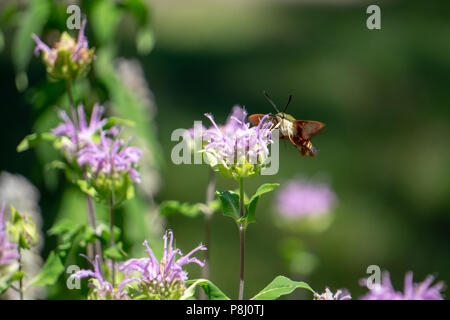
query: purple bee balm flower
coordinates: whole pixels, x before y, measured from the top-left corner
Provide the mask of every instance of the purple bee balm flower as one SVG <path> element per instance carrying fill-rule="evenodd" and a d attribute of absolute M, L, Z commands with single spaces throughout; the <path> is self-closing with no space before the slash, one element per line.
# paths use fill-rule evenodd
<path fill-rule="evenodd" d="M 76 46 L 73 54 L 72 57 L 75 61 L 79 60 L 81 56 L 82 50 L 83 49 L 88 49 L 88 41 L 86 36 L 85 35 L 86 19 L 84 19 L 81 26 L 80 30 L 78 34 Z"/>
<path fill-rule="evenodd" d="M 162 258 L 159 263 L 146 240 L 143 244 L 149 257 L 138 259 L 131 259 L 127 261 L 121 266 L 120 271 L 125 273 L 125 279 L 139 279 L 139 291 L 143 292 L 147 299 L 154 300 L 177 300 L 181 297 L 185 290 L 185 282 L 187 279 L 187 272 L 183 270 L 183 266 L 190 263 L 195 263 L 203 267 L 205 263 L 192 256 L 197 251 L 207 249 L 202 244 L 184 256 L 179 249 L 174 248 L 174 241 L 172 231 L 167 231 L 164 237 L 164 250 Z M 134 277 L 130 277 L 131 274 L 139 276 Z"/>
<path fill-rule="evenodd" d="M 348 290 L 338 290 L 333 294 L 329 288 L 326 288 L 324 293 L 320 294 L 316 293 L 314 295 L 314 299 L 317 300 L 351 300 L 351 295 L 346 291 Z"/>
<path fill-rule="evenodd" d="M 139 280 L 137 279 L 127 279 L 123 281 L 119 284 L 118 288 L 114 288 L 112 284 L 104 279 L 101 272 L 99 258 L 98 254 L 95 258 L 95 262 L 93 263 L 94 271 L 84 269 L 77 272 L 70 277 L 73 278 L 79 279 L 86 278 L 90 278 L 96 281 L 93 281 L 88 285 L 94 289 L 90 298 L 97 300 L 126 300 L 130 299 L 126 286 L 130 283 Z"/>
<path fill-rule="evenodd" d="M 86 20 L 84 19 L 81 26 L 76 43 L 72 38 L 66 37 L 61 37 L 60 41 L 56 43 L 54 48 L 51 48 L 40 39 L 36 34 L 32 34 L 32 37 L 36 43 L 36 46 L 34 50 L 34 53 L 37 57 L 41 51 L 44 55 L 44 59 L 54 64 L 58 55 L 57 50 L 61 48 L 69 50 L 73 53 L 71 57 L 77 63 L 82 57 L 83 49 L 88 49 L 88 41 L 85 32 Z"/>
<path fill-rule="evenodd" d="M 291 219 L 315 216 L 320 216 L 329 212 L 332 208 L 336 201 L 336 195 L 327 184 L 311 183 L 304 180 L 294 180 L 287 183 L 278 193 L 276 205 L 278 213 L 285 218 Z"/>
<path fill-rule="evenodd" d="M 55 62 L 57 57 L 57 51 L 54 49 L 52 49 L 47 45 L 35 34 L 33 34 L 32 37 L 36 43 L 36 46 L 34 50 L 34 53 L 37 57 L 39 54 L 39 52 L 43 52 L 43 56 L 45 61 L 52 65 L 54 65 Z"/>
<path fill-rule="evenodd" d="M 0 210 L 0 268 L 3 266 L 9 266 L 15 262 L 19 259 L 18 248 L 17 244 L 9 241 L 8 237 L 8 233 L 6 229 L 6 222 L 4 216 L 5 207 L 3 204 Z"/>
<path fill-rule="evenodd" d="M 426 277 L 424 281 L 420 283 L 413 283 L 413 272 L 406 272 L 404 283 L 404 292 L 399 291 L 395 291 L 392 285 L 389 274 L 388 272 L 383 272 L 381 284 L 374 284 L 372 289 L 364 296 L 360 299 L 365 300 L 443 300 L 441 292 L 444 287 L 444 282 L 439 282 L 432 286 L 431 285 L 434 280 L 434 277 L 430 275 Z"/>
<path fill-rule="evenodd" d="M 74 79 L 87 73 L 90 64 L 95 57 L 94 54 L 94 49 L 89 49 L 88 45 L 88 41 L 85 35 L 86 20 L 83 20 L 77 39 L 72 38 L 67 32 L 62 32 L 59 41 L 55 43 L 53 47 L 50 47 L 46 44 L 35 34 L 31 35 L 36 43 L 36 46 L 34 52 L 37 57 L 42 52 L 42 58 L 47 68 L 47 72 L 54 77 L 58 79 Z"/>
<path fill-rule="evenodd" d="M 119 270 L 129 275 L 133 272 L 141 273 L 141 281 L 151 282 L 156 281 L 160 283 L 170 283 L 178 280 L 184 283 L 187 279 L 187 272 L 182 269 L 183 266 L 190 263 L 195 263 L 203 267 L 205 263 L 192 256 L 195 252 L 199 251 L 208 250 L 205 246 L 201 245 L 191 251 L 187 254 L 183 255 L 180 250 L 174 247 L 173 231 L 168 231 L 164 236 L 164 250 L 163 257 L 159 263 L 153 252 L 146 241 L 142 244 L 146 247 L 146 251 L 150 258 L 132 259 L 125 262 Z"/>
<path fill-rule="evenodd" d="M 68 139 L 64 141 L 64 146 L 63 148 L 70 152 L 72 155 L 76 153 L 78 149 L 83 147 L 93 142 L 94 134 L 98 132 L 107 122 L 107 119 L 101 119 L 105 108 L 97 104 L 94 105 L 89 124 L 87 122 L 83 106 L 80 104 L 77 109 L 78 113 L 78 123 L 76 124 L 68 115 L 64 110 L 59 111 L 59 115 L 63 122 L 51 131 L 57 136 L 67 137 Z"/>
<path fill-rule="evenodd" d="M 257 127 L 250 127 L 250 123 L 245 121 L 247 114 L 245 109 L 235 106 L 224 127 L 219 127 L 214 120 L 212 114 L 204 114 L 211 121 L 212 125 L 204 134 L 205 145 L 204 152 L 206 152 L 210 165 L 222 173 L 227 172 L 227 176 L 233 177 L 237 179 L 245 177 L 259 174 L 259 170 L 264 166 L 269 155 L 268 145 L 274 142 L 271 139 L 271 123 L 263 119 Z"/>
<path fill-rule="evenodd" d="M 128 173 L 131 179 L 132 180 L 138 183 L 140 182 L 139 173 L 134 167 L 139 161 L 142 153 L 140 149 L 136 147 L 129 146 L 130 140 L 126 145 L 122 139 L 107 137 L 108 132 L 102 131 L 100 133 L 100 141 L 98 144 L 92 143 L 88 144 L 78 152 L 78 163 L 80 166 L 89 165 L 93 175 L 105 174 L 108 177 L 113 178 L 123 173 Z"/>

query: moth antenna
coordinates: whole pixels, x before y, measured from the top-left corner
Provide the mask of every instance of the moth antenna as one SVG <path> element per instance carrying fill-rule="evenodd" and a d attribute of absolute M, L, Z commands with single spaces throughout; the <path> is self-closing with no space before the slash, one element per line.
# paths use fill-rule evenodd
<path fill-rule="evenodd" d="M 264 90 L 263 94 L 265 97 L 269 102 L 275 109 L 279 114 L 280 112 L 276 105 L 275 104 Z"/>
<path fill-rule="evenodd" d="M 284 109 L 283 113 L 285 113 L 287 109 L 287 108 L 291 101 L 293 96 L 291 95 L 289 95 L 288 101 Z"/>

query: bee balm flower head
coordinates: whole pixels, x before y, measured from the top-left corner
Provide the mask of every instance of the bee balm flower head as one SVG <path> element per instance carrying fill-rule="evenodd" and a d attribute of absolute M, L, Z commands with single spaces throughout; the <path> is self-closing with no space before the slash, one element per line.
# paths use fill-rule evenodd
<path fill-rule="evenodd" d="M 205 246 L 201 245 L 191 251 L 187 254 L 183 255 L 180 250 L 174 247 L 174 240 L 172 231 L 168 231 L 164 237 L 164 251 L 163 256 L 159 262 L 156 258 L 153 252 L 145 240 L 144 245 L 149 258 L 131 259 L 125 262 L 119 270 L 125 273 L 125 279 L 139 279 L 138 285 L 139 291 L 144 293 L 149 300 L 176 300 L 180 298 L 184 292 L 185 288 L 185 282 L 187 279 L 187 272 L 183 270 L 183 266 L 190 263 L 195 263 L 203 267 L 205 263 L 192 256 L 196 252 L 200 250 L 206 250 Z M 138 274 L 138 276 L 131 277 L 132 274 Z"/>
<path fill-rule="evenodd" d="M 90 281 L 89 286 L 93 289 L 89 295 L 89 299 L 94 300 L 129 300 L 130 298 L 127 289 L 128 284 L 134 281 L 134 279 L 128 279 L 123 281 L 119 284 L 118 288 L 114 288 L 112 284 L 104 279 L 100 267 L 99 256 L 96 256 L 95 261 L 93 264 L 94 270 L 81 270 L 72 275 L 71 278 L 80 279 L 89 277 Z"/>
<path fill-rule="evenodd" d="M 295 219 L 307 217 L 321 216 L 331 211 L 332 208 L 336 201 L 336 195 L 327 184 L 321 183 L 312 183 L 305 180 L 292 180 L 279 190 L 276 204 L 277 210 L 282 217 L 288 219 Z"/>
<path fill-rule="evenodd" d="M 35 55 L 42 53 L 42 58 L 46 66 L 47 72 L 53 77 L 57 79 L 75 79 L 84 75 L 89 71 L 90 65 L 95 56 L 94 55 L 94 49 L 88 47 L 88 41 L 85 35 L 86 20 L 83 20 L 81 28 L 78 34 L 77 41 L 66 32 L 62 33 L 58 42 L 51 48 L 40 39 L 36 34 L 31 35 L 36 43 L 36 46 L 34 51 Z"/>
<path fill-rule="evenodd" d="M 326 288 L 325 292 L 322 294 L 315 293 L 314 295 L 314 299 L 317 300 L 351 300 L 351 295 L 346 291 L 348 290 L 338 290 L 333 294 L 331 290 L 328 288 Z"/>
<path fill-rule="evenodd" d="M 250 127 L 250 123 L 246 122 L 247 112 L 242 108 L 235 106 L 224 127 L 219 127 L 214 120 L 212 114 L 204 114 L 211 122 L 213 126 L 206 131 L 204 135 L 204 152 L 206 153 L 209 164 L 214 170 L 219 172 L 222 176 L 238 180 L 242 178 L 256 176 L 260 174 L 261 170 L 266 165 L 269 154 L 269 150 L 268 146 L 272 143 L 270 130 L 271 126 L 270 122 L 266 121 L 261 121 L 259 125 L 255 127 Z"/>
<path fill-rule="evenodd" d="M 362 300 L 443 300 L 441 292 L 444 288 L 444 282 L 439 282 L 432 286 L 431 285 L 435 278 L 429 274 L 423 282 L 417 283 L 413 283 L 413 273 L 411 272 L 406 273 L 404 283 L 404 291 L 395 291 L 392 285 L 389 274 L 388 272 L 384 272 L 382 276 L 381 284 L 375 284 L 366 295 L 362 297 Z"/>
<path fill-rule="evenodd" d="M 64 121 L 51 131 L 55 135 L 63 138 L 62 143 L 62 149 L 67 152 L 68 156 L 71 158 L 75 157 L 78 149 L 82 148 L 89 144 L 94 142 L 94 135 L 100 131 L 107 122 L 107 119 L 101 119 L 105 108 L 97 104 L 94 105 L 89 124 L 87 123 L 83 105 L 80 104 L 77 109 L 78 115 L 78 124 L 74 122 L 64 110 L 59 111 L 59 116 Z"/>

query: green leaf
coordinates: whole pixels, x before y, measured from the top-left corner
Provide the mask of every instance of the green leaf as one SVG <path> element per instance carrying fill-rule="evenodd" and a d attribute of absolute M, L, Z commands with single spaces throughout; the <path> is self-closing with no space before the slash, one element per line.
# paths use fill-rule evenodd
<path fill-rule="evenodd" d="M 259 200 L 260 196 L 273 190 L 279 186 L 279 184 L 275 183 L 271 184 L 267 183 L 260 186 L 250 200 L 246 204 L 246 208 L 244 217 L 243 217 L 238 221 L 245 224 L 245 226 L 246 226 L 251 223 L 256 221 L 255 217 L 257 204 Z"/>
<path fill-rule="evenodd" d="M 68 219 L 63 219 L 53 225 L 48 232 L 49 235 L 61 235 L 69 233 L 70 234 L 76 233 L 80 230 L 81 224 L 77 223 L 75 223 L 72 221 Z"/>
<path fill-rule="evenodd" d="M 8 221 L 7 227 L 13 238 L 14 242 L 18 243 L 19 247 L 25 249 L 29 249 L 36 245 L 38 238 L 38 234 L 35 222 L 31 218 L 29 214 L 20 214 L 11 204 L 10 208 L 11 214 L 11 221 Z"/>
<path fill-rule="evenodd" d="M 274 300 L 278 298 L 283 295 L 286 295 L 291 293 L 298 288 L 306 289 L 313 293 L 314 291 L 307 283 L 303 282 L 299 282 L 291 280 L 289 278 L 282 276 L 277 276 L 272 282 L 252 298 L 249 300 Z"/>
<path fill-rule="evenodd" d="M 250 200 L 250 203 L 253 198 L 261 196 L 263 194 L 270 192 L 280 186 L 279 185 L 278 183 L 267 183 L 262 185 L 257 189 L 257 190 Z"/>
<path fill-rule="evenodd" d="M 135 127 L 135 122 L 130 120 L 117 117 L 113 117 L 115 116 L 108 118 L 107 122 L 104 127 L 105 130 L 109 129 L 115 125 L 122 125 L 130 127 Z"/>
<path fill-rule="evenodd" d="M 160 207 L 160 211 L 161 215 L 166 216 L 167 216 L 178 213 L 184 215 L 188 217 L 195 217 L 203 213 L 201 206 L 201 204 L 196 204 L 184 203 L 174 200 L 168 200 L 170 201 L 165 201 L 161 203 Z"/>
<path fill-rule="evenodd" d="M 209 300 L 230 300 L 230 298 L 225 295 L 219 288 L 210 281 L 206 279 L 200 279 L 196 280 L 190 280 L 185 283 L 191 284 L 185 291 L 183 295 L 179 300 L 191 300 L 194 296 L 197 287 L 201 287 Z"/>
<path fill-rule="evenodd" d="M 38 275 L 32 280 L 31 285 L 34 286 L 40 286 L 51 285 L 55 283 L 58 279 L 60 275 L 64 272 L 65 268 L 61 258 L 58 254 L 52 251 L 46 261 L 44 265 Z"/>
<path fill-rule="evenodd" d="M 55 251 L 51 251 L 44 265 L 41 270 L 31 282 L 31 285 L 36 286 L 54 285 L 66 268 L 64 267 L 68 253 L 74 246 L 76 237 L 84 230 L 85 226 L 84 224 L 74 223 L 68 219 L 64 219 L 55 224 L 49 231 L 49 235 L 55 235 L 59 236 L 59 242 Z"/>
<path fill-rule="evenodd" d="M 19 270 L 15 272 L 12 276 L 10 280 L 12 281 L 16 281 L 22 279 L 24 275 L 24 272 L 21 270 Z"/>
<path fill-rule="evenodd" d="M 77 184 L 81 190 L 82 191 L 87 194 L 94 198 L 97 198 L 98 195 L 96 189 L 89 185 L 89 184 L 86 180 L 82 180 L 81 179 L 77 180 Z"/>
<path fill-rule="evenodd" d="M 235 192 L 231 191 L 217 191 L 216 194 L 220 200 L 222 205 L 223 214 L 232 218 L 236 221 L 240 218 L 239 199 L 239 194 Z"/>
<path fill-rule="evenodd" d="M 104 254 L 105 258 L 110 258 L 116 260 L 123 260 L 127 255 L 125 251 L 123 250 L 123 246 L 122 242 L 118 242 L 113 246 L 111 246 L 104 251 Z"/>
<path fill-rule="evenodd" d="M 45 165 L 45 170 L 51 170 L 56 169 L 63 170 L 67 170 L 68 168 L 67 164 L 65 162 L 58 160 L 54 160 Z"/>
<path fill-rule="evenodd" d="M 110 227 L 103 223 L 99 223 L 98 227 L 97 228 L 99 231 L 100 237 L 103 243 L 108 244 L 110 243 Z M 121 231 L 119 227 L 115 226 L 113 227 L 114 239 L 116 241 L 118 241 L 120 239 Z"/>
<path fill-rule="evenodd" d="M 50 141 L 52 142 L 56 140 L 56 136 L 51 133 L 47 132 L 43 132 L 45 133 L 34 133 L 26 136 L 19 144 L 16 148 L 17 152 L 22 152 L 34 147 L 40 143 L 44 141 Z"/>

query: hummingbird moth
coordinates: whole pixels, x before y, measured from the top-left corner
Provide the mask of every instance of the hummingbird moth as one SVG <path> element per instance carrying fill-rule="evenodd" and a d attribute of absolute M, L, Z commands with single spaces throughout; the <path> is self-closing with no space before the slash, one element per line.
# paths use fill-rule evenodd
<path fill-rule="evenodd" d="M 292 116 L 285 113 L 288 106 L 292 99 L 292 95 L 290 95 L 287 103 L 282 113 L 270 98 L 266 92 L 264 92 L 265 98 L 270 102 L 277 112 L 275 115 L 269 114 L 266 121 L 271 121 L 273 125 L 272 130 L 279 128 L 280 139 L 289 140 L 304 156 L 307 155 L 314 156 L 320 151 L 313 146 L 310 140 L 316 134 L 321 131 L 324 126 L 323 122 L 308 120 L 297 120 Z M 252 125 L 257 126 L 266 115 L 264 114 L 251 114 L 248 118 Z"/>

